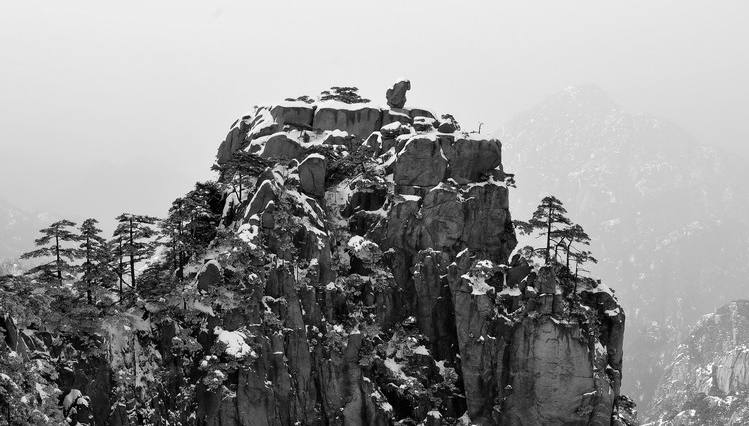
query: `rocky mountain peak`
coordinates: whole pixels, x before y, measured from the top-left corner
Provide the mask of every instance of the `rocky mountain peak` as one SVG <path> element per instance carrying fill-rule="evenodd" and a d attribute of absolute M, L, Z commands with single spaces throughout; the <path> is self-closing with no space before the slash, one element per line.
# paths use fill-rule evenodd
<path fill-rule="evenodd" d="M 392 276 L 392 289 L 373 297 L 397 301 L 406 311 L 387 305 L 377 316 L 377 324 L 414 324 L 411 334 L 419 343 L 421 369 L 434 365 L 454 372 L 465 397 L 444 399 L 425 413 L 418 403 L 418 392 L 395 397 L 384 385 L 405 380 L 425 386 L 434 379 L 414 375 L 409 357 L 380 355 L 387 372 L 383 380 L 370 380 L 394 409 L 392 420 L 414 419 L 429 422 L 451 418 L 477 424 L 567 422 L 595 424 L 628 417 L 612 414 L 619 401 L 624 313 L 610 290 L 589 280 L 575 287 L 561 271 L 550 267 L 536 271 L 519 257 L 509 260 L 516 241 L 509 214 L 509 191 L 502 165 L 502 143 L 455 130 L 451 116 L 405 105 L 405 93 L 411 82 L 401 80 L 386 92 L 389 108 L 377 108 L 370 103 L 332 104 L 325 102 L 285 103 L 259 108 L 238 138 L 231 132 L 219 151 L 219 160 L 228 158 L 234 148 L 277 163 L 282 179 L 272 178 L 269 185 L 260 178 L 247 208 L 241 207 L 246 223 L 271 228 L 275 225 L 265 211 L 292 190 L 288 182 L 297 180 L 312 214 L 305 222 L 312 224 L 312 246 L 302 250 L 316 260 L 321 275 L 328 277 L 330 290 L 338 288 L 337 282 L 354 273 L 365 276 Z M 341 176 L 336 165 L 353 153 L 366 155 L 363 168 Z M 569 91 L 565 95 L 580 102 L 602 96 L 593 90 Z M 301 165 L 322 153 L 316 172 L 301 173 Z M 346 263 L 333 274 L 332 266 L 345 257 Z M 323 187 L 310 190 L 312 179 Z M 356 373 L 369 378 L 366 368 Z M 320 308 L 304 307 L 309 312 Z"/>
<path fill-rule="evenodd" d="M 621 394 L 625 313 L 608 285 L 589 278 L 578 278 L 560 264 L 538 266 L 513 252 L 517 242 L 509 207 L 513 178 L 504 172 L 501 141 L 461 131 L 451 115 L 408 106 L 404 94 L 409 85 L 401 81 L 387 91 L 388 108 L 360 99 L 353 88 L 333 88 L 322 102 L 304 98 L 260 107 L 235 122 L 217 154 L 221 204 L 210 208 L 221 214 L 209 243 L 184 266 L 182 283 L 166 289 L 142 277 L 138 288 L 154 289 L 114 319 L 108 319 L 100 334 L 110 354 L 67 365 L 64 394 L 70 398 L 66 412 L 90 413 L 97 423 L 128 424 L 158 417 L 209 425 L 444 424 L 601 424 L 634 425 L 634 404 Z M 48 345 L 32 333 L 11 341 L 14 350 L 28 358 Z M 172 264 L 153 258 L 151 276 L 173 276 Z M 122 387 L 133 390 L 127 404 L 108 399 Z M 83 349 L 70 344 L 70 358 Z M 81 377 L 100 377 L 91 385 Z"/>

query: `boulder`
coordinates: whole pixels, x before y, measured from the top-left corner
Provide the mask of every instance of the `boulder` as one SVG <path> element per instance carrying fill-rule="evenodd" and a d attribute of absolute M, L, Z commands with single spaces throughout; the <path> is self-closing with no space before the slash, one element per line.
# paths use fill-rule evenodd
<path fill-rule="evenodd" d="M 209 291 L 222 283 L 222 275 L 220 267 L 215 261 L 210 261 L 206 263 L 198 274 L 197 279 L 197 288 L 200 290 Z"/>
<path fill-rule="evenodd" d="M 365 104 L 348 104 L 333 102 L 320 104 L 314 114 L 313 128 L 323 130 L 341 130 L 349 133 L 355 135 L 360 138 L 364 138 L 382 126 L 382 111 L 378 108 L 374 108 Z"/>
<path fill-rule="evenodd" d="M 286 104 L 273 106 L 271 109 L 271 114 L 275 122 L 282 126 L 286 124 L 305 128 L 309 128 L 312 126 L 315 106 L 301 102 L 295 102 Z"/>
<path fill-rule="evenodd" d="M 443 154 L 440 144 L 436 139 L 423 136 L 414 136 L 408 140 L 403 148 L 397 155 L 394 172 L 394 181 L 396 185 L 413 186 L 425 186 L 430 187 L 435 186 L 444 179 L 447 166 L 447 160 Z"/>
<path fill-rule="evenodd" d="M 506 187 L 494 185 L 484 185 L 470 187 L 462 196 L 464 200 L 463 204 L 465 223 L 462 239 L 468 248 L 475 250 L 482 250 L 490 254 L 494 260 L 500 263 L 507 263 L 508 257 L 517 243 L 508 207 L 508 192 Z"/>
<path fill-rule="evenodd" d="M 406 134 L 410 134 L 411 130 L 410 126 L 406 124 L 405 125 L 400 122 L 396 121 L 389 124 L 383 126 L 380 130 L 381 135 L 385 138 L 389 139 L 393 139 L 401 135 Z"/>
<path fill-rule="evenodd" d="M 424 132 L 431 131 L 434 127 L 436 123 L 435 119 L 427 117 L 416 117 L 413 121 L 413 126 L 417 131 Z"/>
<path fill-rule="evenodd" d="M 403 108 L 406 102 L 406 92 L 411 89 L 410 80 L 401 79 L 395 83 L 391 88 L 387 90 L 386 94 L 387 104 L 392 108 Z"/>
<path fill-rule="evenodd" d="M 403 124 L 411 124 L 413 121 L 408 110 L 395 108 L 393 109 L 387 109 L 383 110 L 382 124 L 383 126 L 394 122 L 399 122 Z"/>
<path fill-rule="evenodd" d="M 454 123 L 451 121 L 444 121 L 439 124 L 439 125 L 437 129 L 439 132 L 446 133 L 453 133 L 456 131 L 456 127 Z"/>
<path fill-rule="evenodd" d="M 305 150 L 298 141 L 290 138 L 285 133 L 278 133 L 269 137 L 264 143 L 259 153 L 259 156 L 266 159 L 286 161 L 300 158 L 305 154 Z"/>
<path fill-rule="evenodd" d="M 495 139 L 483 140 L 459 138 L 452 145 L 451 149 L 445 152 L 450 164 L 450 177 L 460 184 L 475 182 L 479 180 L 485 174 L 501 165 L 501 145 L 500 141 Z"/>
<path fill-rule="evenodd" d="M 459 241 L 462 236 L 464 225 L 464 213 L 456 190 L 442 186 L 442 185 L 431 190 L 424 196 L 421 211 L 422 222 L 421 220 L 420 246 L 441 250 L 451 248 Z"/>
<path fill-rule="evenodd" d="M 310 154 L 299 164 L 298 169 L 299 178 L 301 189 L 309 195 L 316 197 L 323 197 L 325 193 L 326 159 L 320 154 Z"/>
<path fill-rule="evenodd" d="M 350 149 L 353 147 L 353 141 L 356 136 L 345 131 L 337 130 L 330 131 L 326 131 L 323 137 L 323 144 L 328 145 L 342 145 Z"/>
<path fill-rule="evenodd" d="M 245 212 L 244 221 L 247 222 L 253 216 L 261 213 L 268 207 L 270 203 L 274 202 L 277 198 L 274 186 L 271 180 L 263 180 L 259 185 L 248 205 Z"/>
<path fill-rule="evenodd" d="M 411 109 L 410 110 L 410 115 L 412 119 L 416 119 L 418 117 L 423 117 L 437 120 L 436 119 L 435 114 L 430 111 L 425 109 L 417 108 L 413 108 Z"/>
<path fill-rule="evenodd" d="M 220 144 L 217 155 L 217 160 L 219 164 L 227 161 L 231 159 L 233 154 L 238 150 L 246 147 L 247 143 L 246 139 L 250 126 L 250 116 L 244 116 L 238 123 L 234 125 L 228 133 L 224 141 Z"/>

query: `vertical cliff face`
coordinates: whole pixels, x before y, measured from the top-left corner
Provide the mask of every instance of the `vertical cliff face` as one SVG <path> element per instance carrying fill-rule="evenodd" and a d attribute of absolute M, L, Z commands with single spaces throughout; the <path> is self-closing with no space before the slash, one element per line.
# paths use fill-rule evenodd
<path fill-rule="evenodd" d="M 678 349 L 657 389 L 653 403 L 647 414 L 647 418 L 652 424 L 673 425 L 743 425 L 749 422 L 749 342 L 749 300 L 738 300 L 723 306 L 715 312 L 704 316 L 696 325 Z"/>
<path fill-rule="evenodd" d="M 97 338 L 102 350 L 85 362 L 69 356 L 70 383 L 61 389 L 82 414 L 91 412 L 97 424 L 155 423 L 164 418 L 175 424 L 226 425 L 307 425 L 470 424 L 487 425 L 636 424 L 632 402 L 619 394 L 625 314 L 608 286 L 587 278 L 576 279 L 562 265 L 537 266 L 512 253 L 517 244 L 510 213 L 511 180 L 502 167 L 501 141 L 460 132 L 453 118 L 414 108 L 382 108 L 367 104 L 287 102 L 257 109 L 238 120 L 219 149 L 218 162 L 224 166 L 224 192 L 221 223 L 205 253 L 186 266 L 186 280 L 170 289 L 144 284 L 133 308 L 105 322 Z M 408 85 L 401 81 L 389 94 L 390 105 L 403 107 Z M 13 348 L 19 345 L 16 331 L 7 331 L 6 339 Z M 162 266 L 162 275 L 174 273 L 169 265 Z M 86 382 L 92 371 L 102 379 Z"/>

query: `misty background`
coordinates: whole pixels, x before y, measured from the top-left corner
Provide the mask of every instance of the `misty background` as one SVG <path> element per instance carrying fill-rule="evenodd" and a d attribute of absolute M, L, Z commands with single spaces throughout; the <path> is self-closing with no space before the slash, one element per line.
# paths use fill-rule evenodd
<path fill-rule="evenodd" d="M 115 5 L 92 1 L 50 2 L 30 1 L 4 4 L 0 19 L 0 257 L 12 257 L 29 248 L 38 228 L 61 216 L 79 220 L 96 216 L 110 232 L 116 215 L 124 211 L 164 216 L 171 201 L 191 188 L 195 181 L 208 179 L 216 150 L 235 118 L 250 111 L 251 106 L 305 94 L 313 96 L 332 85 L 356 85 L 364 96 L 384 105 L 384 90 L 400 75 L 412 80 L 407 104 L 454 114 L 466 131 L 479 128 L 504 140 L 505 168 L 517 173 L 518 189 L 510 197 L 514 217 L 525 218 L 542 191 L 554 192 L 567 203 L 570 216 L 589 230 L 603 265 L 597 271 L 621 296 L 628 314 L 627 342 L 632 354 L 652 348 L 649 359 L 628 357 L 624 379 L 625 393 L 651 393 L 655 385 L 634 386 L 636 381 L 660 374 L 647 368 L 662 360 L 675 340 L 701 315 L 743 292 L 747 234 L 739 216 L 749 204 L 743 197 L 743 162 L 749 157 L 747 116 L 749 95 L 748 3 L 739 1 L 714 3 L 676 1 L 611 3 L 423 2 L 238 2 L 134 1 Z M 676 241 L 677 252 L 662 249 L 663 241 Z M 709 261 L 711 269 L 700 268 L 699 261 Z"/>
<path fill-rule="evenodd" d="M 748 5 L 744 2 L 628 2 L 623 4 L 536 2 L 521 5 L 514 2 L 361 2 L 355 6 L 345 1 L 287 2 L 239 2 L 135 1 L 116 4 L 91 1 L 31 1 L 5 3 L 0 18 L 0 147 L 0 197 L 20 208 L 66 216 L 94 216 L 106 221 L 124 210 L 163 215 L 170 200 L 190 187 L 195 180 L 207 178 L 214 151 L 236 115 L 246 113 L 252 105 L 303 94 L 315 95 L 332 84 L 356 84 L 364 95 L 384 104 L 384 88 L 402 74 L 413 80 L 408 102 L 484 122 L 484 130 L 499 129 L 511 118 L 567 85 L 596 84 L 629 110 L 646 112 L 678 122 L 698 139 L 745 156 L 747 152 L 746 100 L 749 96 L 749 51 L 746 47 Z M 478 122 L 464 122 L 464 127 L 477 128 Z"/>

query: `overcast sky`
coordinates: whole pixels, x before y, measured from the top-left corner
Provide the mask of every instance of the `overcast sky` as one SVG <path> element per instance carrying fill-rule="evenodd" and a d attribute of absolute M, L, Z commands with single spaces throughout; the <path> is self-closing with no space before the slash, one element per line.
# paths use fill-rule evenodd
<path fill-rule="evenodd" d="M 749 1 L 697 2 L 673 1 L 586 2 L 294 1 L 119 1 L 36 1 L 5 2 L 0 9 L 0 196 L 22 208 L 53 211 L 66 215 L 110 219 L 122 211 L 163 215 L 172 199 L 184 192 L 197 180 L 206 179 L 217 148 L 233 120 L 254 105 L 303 94 L 315 95 L 330 85 L 353 84 L 374 101 L 384 101 L 384 90 L 396 77 L 405 76 L 413 81 L 408 103 L 452 113 L 468 128 L 481 121 L 494 130 L 518 113 L 567 85 L 597 84 L 629 111 L 650 113 L 675 121 L 701 140 L 746 156 L 749 131 L 747 101 L 749 97 Z"/>

